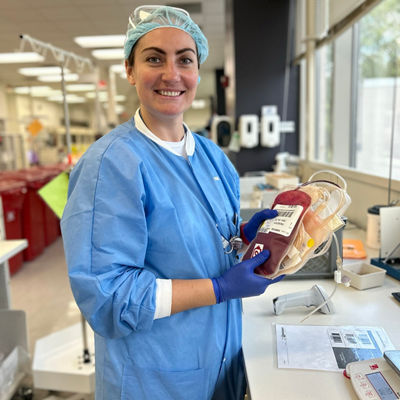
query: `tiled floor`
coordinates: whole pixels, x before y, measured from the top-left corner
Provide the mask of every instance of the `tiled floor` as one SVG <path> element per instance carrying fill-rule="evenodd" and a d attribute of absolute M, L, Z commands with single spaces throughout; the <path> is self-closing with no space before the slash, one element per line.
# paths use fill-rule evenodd
<path fill-rule="evenodd" d="M 13 309 L 25 310 L 27 319 L 29 353 L 33 359 L 35 344 L 38 339 L 49 334 L 80 322 L 80 313 L 74 301 L 69 285 L 61 236 L 56 241 L 46 248 L 42 254 L 32 261 L 24 263 L 21 269 L 11 277 L 11 301 Z M 40 400 L 52 395 L 54 399 L 65 398 L 68 394 L 56 393 L 49 393 L 44 390 L 34 390 L 34 400 Z M 28 377 L 27 384 L 31 383 Z"/>

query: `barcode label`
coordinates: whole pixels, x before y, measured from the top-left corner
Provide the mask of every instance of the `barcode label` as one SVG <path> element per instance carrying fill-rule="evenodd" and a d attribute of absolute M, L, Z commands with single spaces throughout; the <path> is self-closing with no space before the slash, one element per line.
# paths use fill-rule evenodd
<path fill-rule="evenodd" d="M 346 334 L 345 337 L 347 341 L 351 344 L 357 344 L 357 341 L 353 334 Z"/>
<path fill-rule="evenodd" d="M 342 336 L 338 333 L 334 332 L 330 334 L 332 339 L 335 344 L 342 343 L 343 343 L 341 337 Z"/>
<path fill-rule="evenodd" d="M 294 212 L 295 211 L 285 211 L 283 212 L 279 212 L 278 216 L 279 215 L 281 217 L 291 218 L 293 216 Z"/>
<path fill-rule="evenodd" d="M 260 228 L 260 232 L 267 233 L 271 232 L 279 234 L 288 237 L 291 233 L 296 225 L 297 222 L 303 211 L 303 207 L 299 205 L 284 205 L 278 204 L 273 207 L 278 212 L 278 216 L 272 219 L 266 220 Z"/>
<path fill-rule="evenodd" d="M 358 337 L 362 344 L 365 345 L 370 345 L 371 343 L 369 336 L 366 334 L 360 334 Z"/>

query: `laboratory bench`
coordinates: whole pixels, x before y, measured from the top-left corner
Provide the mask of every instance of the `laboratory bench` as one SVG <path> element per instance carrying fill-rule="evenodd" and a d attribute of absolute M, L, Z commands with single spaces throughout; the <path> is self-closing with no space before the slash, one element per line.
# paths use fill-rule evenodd
<path fill-rule="evenodd" d="M 0 367 L 0 400 L 10 400 L 25 376 L 25 372 L 22 369 L 22 364 L 19 353 L 15 353 L 9 354 L 19 345 L 27 355 L 28 349 L 27 335 L 26 316 L 24 310 L 15 310 L 11 309 L 11 300 L 9 286 L 9 273 L 7 261 L 12 257 L 25 249 L 29 245 L 25 238 L 20 240 L 0 240 L 0 354 L 1 358 Z M 11 371 L 6 369 L 5 365 L 12 365 Z M 29 361 L 24 360 L 24 365 Z"/>
<path fill-rule="evenodd" d="M 318 311 L 302 323 L 300 321 L 314 308 L 302 306 L 285 309 L 281 315 L 274 315 L 273 299 L 281 295 L 310 289 L 315 284 L 321 285 L 330 295 L 336 283 L 331 279 L 284 280 L 268 287 L 263 295 L 243 300 L 243 348 L 249 399 L 254 400 L 277 399 L 291 400 L 308 399 L 325 400 L 336 399 L 357 399 L 350 380 L 339 371 L 325 371 L 306 369 L 296 369 L 278 368 L 277 350 L 275 324 L 338 326 L 371 326 L 383 328 L 396 349 L 400 349 L 400 304 L 390 293 L 400 291 L 400 281 L 386 275 L 382 286 L 361 290 L 339 284 L 332 299 L 335 309 L 334 314 L 323 314 Z M 344 237 L 365 239 L 365 232 L 354 229 L 344 231 Z M 366 247 L 368 258 L 365 262 L 369 262 L 369 258 L 377 256 L 377 251 Z"/>

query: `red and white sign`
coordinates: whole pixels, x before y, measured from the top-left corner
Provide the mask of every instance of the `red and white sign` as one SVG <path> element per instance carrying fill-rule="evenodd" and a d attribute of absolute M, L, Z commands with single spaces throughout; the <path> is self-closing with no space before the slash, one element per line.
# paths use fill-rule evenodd
<path fill-rule="evenodd" d="M 253 249 L 253 251 L 251 257 L 252 258 L 258 254 L 263 251 L 264 245 L 262 244 L 256 243 Z"/>

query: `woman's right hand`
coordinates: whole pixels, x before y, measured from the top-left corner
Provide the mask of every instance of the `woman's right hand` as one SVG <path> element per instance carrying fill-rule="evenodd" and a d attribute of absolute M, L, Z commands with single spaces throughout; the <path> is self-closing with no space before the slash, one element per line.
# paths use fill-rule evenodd
<path fill-rule="evenodd" d="M 285 276 L 283 275 L 273 279 L 269 279 L 255 274 L 254 271 L 258 266 L 263 264 L 269 258 L 270 254 L 269 250 L 265 250 L 252 258 L 237 264 L 233 266 L 218 278 L 213 278 L 212 281 L 217 303 L 220 303 L 230 299 L 257 296 L 263 293 L 270 284 L 278 282 Z"/>

